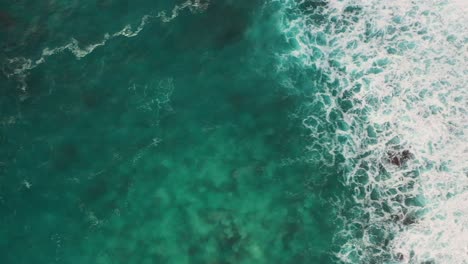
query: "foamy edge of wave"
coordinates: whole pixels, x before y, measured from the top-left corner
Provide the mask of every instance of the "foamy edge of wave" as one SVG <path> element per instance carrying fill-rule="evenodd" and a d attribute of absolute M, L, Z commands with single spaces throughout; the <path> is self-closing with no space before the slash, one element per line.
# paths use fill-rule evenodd
<path fill-rule="evenodd" d="M 324 164 L 335 164 L 336 153 L 344 155 L 344 184 L 354 190 L 353 201 L 361 206 L 351 217 L 340 216 L 345 229 L 338 233 L 337 238 L 346 239 L 336 257 L 346 263 L 374 260 L 389 261 L 388 257 L 400 263 L 416 263 L 430 260 L 463 263 L 468 258 L 467 209 L 466 203 L 468 188 L 467 136 L 468 132 L 466 81 L 468 56 L 466 49 L 468 36 L 466 36 L 468 22 L 464 15 L 467 5 L 461 1 L 404 1 L 393 2 L 348 0 L 350 1 L 329 1 L 321 6 L 305 1 L 284 1 L 286 13 L 284 27 L 285 37 L 297 47 L 290 54 L 280 56 L 284 62 L 299 61 L 303 66 L 318 69 L 327 75 L 328 81 L 317 80 L 326 86 L 325 91 L 311 95 L 313 103 L 324 105 L 323 113 L 311 113 L 303 122 L 315 139 L 310 149 L 321 149 L 329 153 L 321 158 Z M 400 155 L 404 149 L 412 154 L 398 167 L 389 155 Z M 353 108 L 344 111 L 341 104 L 344 99 L 353 102 Z M 322 128 L 329 123 L 334 123 L 339 128 L 331 133 Z M 406 204 L 407 198 L 416 201 L 419 205 Z M 358 219 L 357 215 L 369 215 L 367 220 Z M 332 115 L 343 117 L 338 122 L 333 120 Z M 338 82 L 341 88 L 333 88 L 333 82 Z M 386 256 L 385 249 L 392 249 L 390 256 Z M 382 211 L 385 206 L 390 207 L 390 212 Z M 336 205 L 344 209 L 344 201 Z M 381 230 L 384 240 L 378 238 Z M 282 69 L 289 67 L 281 64 Z"/>

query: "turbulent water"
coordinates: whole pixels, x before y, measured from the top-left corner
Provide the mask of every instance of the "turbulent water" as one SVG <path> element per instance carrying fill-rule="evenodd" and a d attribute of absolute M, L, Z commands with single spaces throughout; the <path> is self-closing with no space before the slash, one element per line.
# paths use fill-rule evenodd
<path fill-rule="evenodd" d="M 54 1 L 0 0 L 0 86 L 0 263 L 396 263 L 468 263 L 468 117 L 467 113 L 468 35 L 468 4 L 461 0 L 386 1 L 382 0 L 252 0 L 124 1 L 116 0 Z"/>
<path fill-rule="evenodd" d="M 350 1 L 330 2 L 322 5 L 311 2 L 290 2 L 288 8 L 291 14 L 284 24 L 286 35 L 298 47 L 289 54 L 301 64 L 320 72 L 321 78 L 313 80 L 319 88 L 311 92 L 311 105 L 321 105 L 319 113 L 314 109 L 304 120 L 304 125 L 311 130 L 311 136 L 317 139 L 312 148 L 324 160 L 330 159 L 320 153 L 326 152 L 339 161 L 344 173 L 344 183 L 353 193 L 338 200 L 344 227 L 336 236 L 344 243 L 337 255 L 341 261 L 352 263 L 372 262 L 383 263 L 392 258 L 405 263 L 466 263 L 468 251 L 468 226 L 467 130 L 466 99 L 467 49 L 466 4 L 461 1 L 401 1 L 389 3 L 385 1 Z"/>

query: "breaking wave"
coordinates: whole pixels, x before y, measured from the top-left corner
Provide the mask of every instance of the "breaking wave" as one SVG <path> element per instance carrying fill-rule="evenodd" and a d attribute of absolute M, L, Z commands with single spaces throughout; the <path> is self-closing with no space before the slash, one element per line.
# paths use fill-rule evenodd
<path fill-rule="evenodd" d="M 308 147 L 324 164 L 341 166 L 343 173 L 343 183 L 349 192 L 336 202 L 341 230 L 334 238 L 340 247 L 335 256 L 344 263 L 467 263 L 468 255 L 468 188 L 467 133 L 468 121 L 466 96 L 468 55 L 467 51 L 468 33 L 467 4 L 462 1 L 409 1 L 352 0 L 336 1 L 280 1 L 284 6 L 281 26 L 287 40 L 294 47 L 292 51 L 280 56 L 282 70 L 293 64 L 316 71 L 318 77 L 312 77 L 309 87 L 299 87 L 310 94 L 309 110 L 302 123 L 310 130 L 313 143 Z"/>

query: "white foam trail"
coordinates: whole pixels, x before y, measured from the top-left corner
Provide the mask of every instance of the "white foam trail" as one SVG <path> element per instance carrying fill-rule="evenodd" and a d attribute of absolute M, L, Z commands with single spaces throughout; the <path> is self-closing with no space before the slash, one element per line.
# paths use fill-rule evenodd
<path fill-rule="evenodd" d="M 346 240 L 337 256 L 344 263 L 366 263 L 371 260 L 385 262 L 391 260 L 402 263 L 419 263 L 425 261 L 440 263 L 467 263 L 468 257 L 468 205 L 467 201 L 468 191 L 468 137 L 467 92 L 468 54 L 467 50 L 468 32 L 467 5 L 465 1 L 437 1 L 433 0 L 415 1 L 348 0 L 344 1 L 330 1 L 323 7 L 311 6 L 312 1 L 283 1 L 286 12 L 284 28 L 286 37 L 298 47 L 287 56 L 282 56 L 286 69 L 292 58 L 305 66 L 321 70 L 328 81 L 319 84 L 326 87 L 323 92 L 313 94 L 313 105 L 323 104 L 324 112 L 312 114 L 303 121 L 315 139 L 312 150 L 321 150 L 323 162 L 333 164 L 335 154 L 344 155 L 345 184 L 354 190 L 353 201 L 360 205 L 352 217 L 342 217 L 346 228 L 336 237 Z M 392 164 L 392 156 L 395 152 L 402 158 L 402 150 L 409 150 L 412 156 L 400 166 Z M 338 129 L 330 131 L 323 127 L 332 122 Z M 410 198 L 419 205 L 404 202 Z"/>
<path fill-rule="evenodd" d="M 180 5 L 177 5 L 172 9 L 170 17 L 169 15 L 168 17 L 165 11 L 160 12 L 155 16 L 159 18 L 164 22 L 169 22 L 176 18 L 179 14 L 180 11 L 188 8 L 192 13 L 201 12 L 199 11 L 205 10 L 208 6 L 210 1 L 206 0 L 206 1 L 197 0 L 191 1 L 189 0 Z"/>
<path fill-rule="evenodd" d="M 105 45 L 110 40 L 119 36 L 130 38 L 137 36 L 144 28 L 146 24 L 155 19 L 159 20 L 165 23 L 169 22 L 176 18 L 182 10 L 188 9 L 193 13 L 200 12 L 206 9 L 209 3 L 208 1 L 194 0 L 189 0 L 179 5 L 175 5 L 172 10 L 170 16 L 167 15 L 165 11 L 161 11 L 156 14 L 149 14 L 142 17 L 139 25 L 134 29 L 131 25 L 127 25 L 121 30 L 113 34 L 105 33 L 103 39 L 99 42 L 82 47 L 77 39 L 72 38 L 70 42 L 62 46 L 51 48 L 46 47 L 42 52 L 40 58 L 35 60 L 22 57 L 8 58 L 3 66 L 3 72 L 7 78 L 15 78 L 20 82 L 20 87 L 24 92 L 26 89 L 26 79 L 30 70 L 32 70 L 46 61 L 48 57 L 67 51 L 71 52 L 78 60 L 90 54 L 97 48 Z"/>

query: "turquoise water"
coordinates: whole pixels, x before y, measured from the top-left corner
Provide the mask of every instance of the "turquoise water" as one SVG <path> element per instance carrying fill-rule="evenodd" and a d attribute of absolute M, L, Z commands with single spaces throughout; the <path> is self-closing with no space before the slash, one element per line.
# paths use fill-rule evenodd
<path fill-rule="evenodd" d="M 305 162 L 305 131 L 292 116 L 304 98 L 283 88 L 276 72 L 275 52 L 289 47 L 274 24 L 275 7 L 266 7 L 259 1 L 215 3 L 201 11 L 182 10 L 175 20 L 165 23 L 153 18 L 134 38 L 116 37 L 79 60 L 68 50 L 46 58 L 45 62 L 28 72 L 25 91 L 18 87 L 18 78 L 2 79 L 2 120 L 15 120 L 2 122 L 1 230 L 3 263 L 297 263 L 329 261 L 334 225 L 329 220 L 333 213 L 326 200 L 334 192 L 329 176 L 336 177 L 332 170 L 321 170 L 316 163 Z M 127 23 L 137 28 L 142 16 L 153 11 L 172 10 L 174 3 L 165 5 L 104 1 L 90 3 L 35 4 L 34 10 L 18 4 L 3 6 L 17 22 L 1 33 L 11 46 L 5 57 L 25 56 L 39 58 L 43 48 L 67 44 L 72 37 L 79 40 L 81 47 L 101 41 L 105 33 L 119 32 Z"/>
<path fill-rule="evenodd" d="M 466 252 L 458 246 L 465 241 L 462 203 L 466 200 L 466 160 L 463 156 L 464 131 L 466 54 L 466 38 L 453 36 L 463 28 L 464 17 L 440 23 L 436 20 L 456 4 L 440 5 L 392 4 L 345 1 L 163 1 L 32 1 L 20 0 L 13 3 L 0 0 L 0 60 L 3 72 L 0 76 L 0 263 L 399 263 L 463 263 Z M 431 229 L 444 246 L 420 244 L 422 234 L 433 240 Z M 456 243 L 443 239 L 459 232 Z M 434 20 L 431 32 L 424 25 Z M 454 208 L 449 213 L 440 208 Z M 394 10 L 390 15 L 381 10 Z"/>

